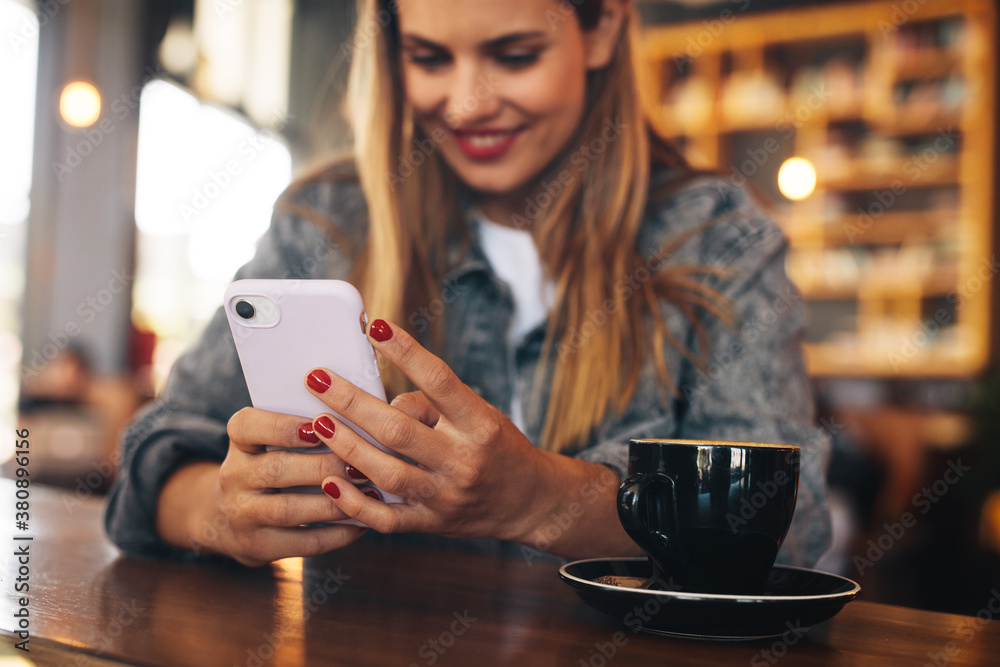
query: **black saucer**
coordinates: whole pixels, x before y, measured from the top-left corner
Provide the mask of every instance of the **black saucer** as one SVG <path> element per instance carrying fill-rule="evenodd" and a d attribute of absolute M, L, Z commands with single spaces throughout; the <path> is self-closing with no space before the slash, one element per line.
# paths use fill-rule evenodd
<path fill-rule="evenodd" d="M 861 587 L 850 579 L 809 569 L 777 565 L 773 566 L 764 595 L 746 595 L 699 594 L 695 592 L 647 590 L 636 587 L 651 574 L 650 564 L 645 557 L 614 559 L 590 559 L 568 563 L 560 568 L 560 577 L 573 588 L 583 600 L 596 609 L 619 618 L 631 630 L 688 638 L 719 640 L 745 640 L 774 637 L 827 620 L 837 614 L 845 604 L 858 596 Z M 596 582 L 601 577 L 619 584 Z"/>

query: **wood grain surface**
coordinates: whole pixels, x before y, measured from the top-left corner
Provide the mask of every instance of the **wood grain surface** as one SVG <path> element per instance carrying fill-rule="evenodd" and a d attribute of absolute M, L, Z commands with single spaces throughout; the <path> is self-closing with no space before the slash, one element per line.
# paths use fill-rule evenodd
<path fill-rule="evenodd" d="M 957 616 L 865 602 L 863 598 L 848 604 L 835 619 L 782 638 L 735 643 L 691 641 L 635 633 L 621 621 L 587 607 L 558 577 L 556 564 L 419 548 L 391 548 L 364 540 L 323 558 L 286 560 L 255 570 L 220 561 L 203 563 L 139 560 L 122 556 L 104 535 L 102 501 L 35 485 L 31 490 L 31 542 L 14 542 L 14 488 L 10 480 L 0 480 L 0 520 L 10 524 L 3 547 L 0 626 L 9 648 L 16 641 L 20 593 L 14 591 L 19 568 L 14 545 L 30 544 L 30 653 L 13 652 L 39 664 L 100 665 L 118 662 L 159 665 L 418 665 L 560 665 L 583 666 L 672 664 L 711 665 L 991 665 L 1000 657 L 1000 623 L 993 623 L 991 607 L 1000 610 L 1000 592 L 984 591 L 981 618 Z"/>

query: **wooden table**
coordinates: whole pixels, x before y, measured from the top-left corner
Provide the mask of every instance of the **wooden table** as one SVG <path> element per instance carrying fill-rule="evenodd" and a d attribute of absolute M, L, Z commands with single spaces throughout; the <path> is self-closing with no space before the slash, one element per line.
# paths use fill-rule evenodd
<path fill-rule="evenodd" d="M 12 651 L 42 664 L 85 666 L 123 663 L 260 667 L 264 665 L 556 665 L 581 666 L 673 664 L 716 665 L 994 665 L 1000 658 L 1000 623 L 854 600 L 835 618 L 793 638 L 730 644 L 680 640 L 634 633 L 618 620 L 587 607 L 557 576 L 557 565 L 417 548 L 393 549 L 361 540 L 345 550 L 317 559 L 289 559 L 264 568 L 249 569 L 220 562 L 204 564 L 134 560 L 120 555 L 103 534 L 101 501 L 39 486 L 31 487 L 31 525 L 26 534 L 14 530 L 14 488 L 10 480 L 0 480 L 0 520 L 8 523 L 0 553 L 0 627 L 8 645 L 16 641 L 18 596 L 14 589 L 20 564 L 14 550 L 29 544 L 30 654 Z M 983 592 L 984 619 L 994 594 Z M 33 541 L 14 541 L 14 535 L 33 535 Z"/>

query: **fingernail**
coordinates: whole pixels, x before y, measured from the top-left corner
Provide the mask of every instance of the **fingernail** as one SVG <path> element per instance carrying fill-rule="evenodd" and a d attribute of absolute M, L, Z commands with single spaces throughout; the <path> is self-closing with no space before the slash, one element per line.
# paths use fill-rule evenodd
<path fill-rule="evenodd" d="M 392 338 L 392 331 L 387 322 L 381 319 L 377 319 L 372 321 L 369 328 L 369 335 L 378 342 L 385 342 Z"/>
<path fill-rule="evenodd" d="M 359 480 L 366 480 L 368 479 L 366 475 L 350 464 L 346 464 L 345 470 L 349 477 Z"/>
<path fill-rule="evenodd" d="M 318 393 L 323 393 L 331 387 L 331 380 L 328 374 L 324 371 L 320 369 L 315 369 L 307 376 L 307 384 L 310 388 Z"/>
<path fill-rule="evenodd" d="M 364 495 L 379 501 L 383 500 L 381 493 L 376 489 L 370 488 L 364 491 Z"/>
<path fill-rule="evenodd" d="M 329 480 L 323 487 L 323 491 L 329 496 L 334 499 L 338 499 L 340 497 L 341 493 L 338 487 L 335 482 Z"/>
<path fill-rule="evenodd" d="M 300 440 L 310 443 L 319 443 L 320 441 L 314 432 L 312 423 L 308 422 L 299 426 L 298 431 L 298 436 Z"/>
<path fill-rule="evenodd" d="M 322 415 L 315 420 L 314 425 L 315 430 L 321 435 L 326 438 L 331 438 L 334 436 L 336 427 L 331 418 L 326 415 Z"/>

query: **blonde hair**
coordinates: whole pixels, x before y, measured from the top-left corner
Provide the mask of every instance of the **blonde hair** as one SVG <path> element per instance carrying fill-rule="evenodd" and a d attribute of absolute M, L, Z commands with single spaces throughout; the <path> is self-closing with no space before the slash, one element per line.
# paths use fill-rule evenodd
<path fill-rule="evenodd" d="M 698 308 L 732 322 L 723 297 L 695 276 L 720 272 L 706 267 L 676 266 L 658 270 L 639 255 L 635 244 L 649 196 L 651 164 L 670 166 L 689 176 L 692 172 L 680 154 L 652 130 L 641 94 L 636 47 L 638 29 L 633 16 L 624 25 L 611 64 L 588 75 L 587 104 L 581 124 L 559 157 L 538 179 L 539 184 L 567 172 L 572 175 L 529 223 L 545 270 L 555 283 L 556 291 L 535 385 L 551 375 L 551 391 L 540 446 L 565 453 L 582 447 L 611 410 L 622 412 L 634 394 L 645 355 L 652 354 L 663 386 L 676 396 L 677 389 L 667 369 L 664 351 L 666 342 L 700 365 L 708 344 Z M 405 324 L 407 315 L 440 299 L 440 280 L 448 268 L 445 253 L 449 240 L 469 238 L 458 199 L 459 180 L 424 136 L 407 107 L 399 65 L 399 38 L 394 1 L 361 0 L 345 112 L 355 131 L 353 158 L 368 207 L 368 237 L 351 276 L 363 294 L 369 314 Z M 700 358 L 666 328 L 658 306 L 663 298 L 674 304 L 696 328 Z M 576 0 L 572 3 L 582 30 L 593 30 L 600 16 L 601 0 Z M 601 140 L 606 149 L 588 154 L 586 169 L 572 169 L 573 148 Z M 407 391 L 406 380 L 395 368 L 386 367 L 384 377 L 390 393 Z M 693 233 L 673 239 L 653 256 L 661 259 Z M 607 122 L 616 123 L 621 134 L 609 142 L 600 138 Z M 652 331 L 642 325 L 646 315 L 652 317 Z M 440 322 L 433 338 L 437 346 L 441 341 Z M 621 289 L 621 281 L 631 282 L 639 288 Z"/>

